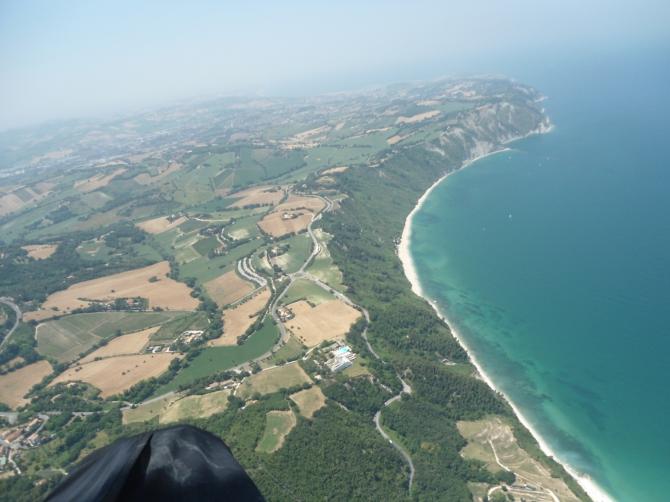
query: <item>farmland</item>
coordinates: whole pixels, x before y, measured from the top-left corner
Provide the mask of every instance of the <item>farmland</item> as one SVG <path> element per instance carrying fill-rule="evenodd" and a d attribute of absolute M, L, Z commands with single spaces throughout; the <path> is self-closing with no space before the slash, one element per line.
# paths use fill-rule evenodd
<path fill-rule="evenodd" d="M 308 272 L 333 288 L 341 291 L 343 288 L 343 278 L 342 273 L 334 263 L 327 246 L 332 237 L 321 229 L 317 229 L 314 233 L 320 244 L 320 249 L 314 260 L 307 269 Z"/>
<path fill-rule="evenodd" d="M 285 411 L 272 410 L 268 412 L 266 416 L 266 426 L 263 435 L 258 443 L 257 450 L 264 453 L 271 453 L 281 448 L 285 437 L 296 425 L 296 419 L 294 414 L 291 410 Z"/>
<path fill-rule="evenodd" d="M 325 175 L 338 174 L 343 172 L 349 169 L 348 166 L 339 166 L 337 167 L 333 167 L 325 170 L 321 172 L 321 175 Z"/>
<path fill-rule="evenodd" d="M 288 388 L 307 383 L 311 383 L 310 378 L 300 366 L 297 362 L 286 365 L 268 369 L 253 375 L 246 379 L 238 389 L 236 395 L 248 398 L 256 393 L 263 394 L 267 394 L 275 392 L 283 388 Z"/>
<path fill-rule="evenodd" d="M 51 357 L 61 362 L 70 361 L 77 358 L 79 354 L 88 350 L 103 339 L 109 339 L 118 332 L 127 333 L 133 332 L 159 325 L 175 318 L 184 316 L 184 313 L 172 312 L 107 312 L 103 313 L 86 313 L 72 315 L 40 324 L 36 330 L 37 349 L 39 353 L 47 357 Z"/>
<path fill-rule="evenodd" d="M 228 404 L 228 397 L 231 391 L 228 388 L 223 390 L 217 391 L 201 395 L 191 395 L 172 402 L 160 413 L 159 424 L 182 421 L 191 418 L 204 418 L 224 411 Z"/>
<path fill-rule="evenodd" d="M 299 409 L 301 414 L 306 418 L 312 418 L 315 412 L 325 406 L 326 399 L 321 390 L 317 385 L 290 395 L 290 399 L 295 402 Z"/>
<path fill-rule="evenodd" d="M 110 301 L 114 299 L 140 297 L 148 299 L 149 307 L 158 307 L 168 310 L 193 310 L 198 306 L 198 301 L 190 295 L 190 290 L 185 284 L 177 282 L 167 276 L 170 270 L 168 263 L 164 261 L 150 266 L 83 282 L 72 285 L 67 289 L 50 295 L 43 304 L 41 310 L 27 315 L 26 319 L 39 319 L 65 314 L 70 311 L 88 306 L 95 301 Z"/>
<path fill-rule="evenodd" d="M 149 342 L 151 336 L 157 332 L 160 328 L 159 326 L 148 328 L 147 329 L 117 337 L 112 340 L 102 347 L 96 350 L 80 360 L 81 364 L 104 358 L 121 355 L 126 355 L 139 353 Z"/>
<path fill-rule="evenodd" d="M 148 233 L 153 234 L 159 234 L 173 229 L 178 227 L 188 220 L 184 217 L 171 218 L 164 216 L 141 222 L 137 224 L 138 227 Z"/>
<path fill-rule="evenodd" d="M 258 224 L 263 232 L 275 238 L 304 231 L 313 217 L 313 213 L 306 210 L 301 211 L 287 212 L 279 211 L 273 212 L 263 218 Z"/>
<path fill-rule="evenodd" d="M 295 316 L 286 323 L 287 328 L 308 347 L 316 346 L 323 341 L 343 337 L 349 330 L 351 326 L 361 315 L 359 311 L 338 300 L 331 300 L 313 307 L 305 301 L 299 301 L 289 305 Z"/>
<path fill-rule="evenodd" d="M 258 224 L 263 232 L 275 238 L 290 234 L 297 233 L 304 231 L 318 212 L 322 210 L 325 204 L 320 198 L 290 195 L 286 201 L 276 207 L 274 211 L 265 216 Z"/>
<path fill-rule="evenodd" d="M 208 347 L 204 349 L 191 361 L 187 367 L 181 370 L 171 382 L 156 390 L 155 395 L 177 389 L 180 385 L 187 385 L 198 379 L 241 365 L 259 357 L 268 352 L 277 341 L 278 337 L 278 329 L 267 319 L 260 328 L 241 345 Z"/>
<path fill-rule="evenodd" d="M 288 339 L 271 357 L 266 360 L 262 361 L 261 366 L 264 367 L 268 367 L 282 364 L 295 359 L 304 353 L 306 348 L 296 337 L 289 335 Z"/>
<path fill-rule="evenodd" d="M 74 186 L 78 190 L 82 192 L 91 192 L 106 186 L 116 177 L 124 173 L 126 169 L 120 168 L 109 174 L 97 174 L 87 179 L 76 182 Z"/>
<path fill-rule="evenodd" d="M 171 361 L 179 356 L 175 354 L 160 353 L 156 354 L 125 355 L 113 357 L 74 366 L 57 376 L 50 385 L 54 385 L 61 382 L 78 381 L 88 383 L 101 390 L 101 397 L 108 397 L 123 392 L 137 383 L 149 378 L 158 376 L 167 370 Z"/>
<path fill-rule="evenodd" d="M 243 298 L 254 289 L 254 285 L 251 283 L 242 279 L 233 269 L 217 278 L 205 283 L 205 288 L 208 294 L 218 305 L 222 307 L 235 302 Z"/>
<path fill-rule="evenodd" d="M 233 308 L 225 310 L 223 318 L 224 324 L 224 331 L 222 336 L 210 342 L 211 346 L 233 345 L 237 343 L 238 337 L 244 334 L 249 327 L 256 321 L 257 315 L 267 304 L 270 298 L 270 291 L 266 288 L 261 291 L 251 298 Z"/>
<path fill-rule="evenodd" d="M 232 249 L 224 255 L 218 256 L 210 259 L 206 257 L 201 257 L 180 265 L 181 273 L 180 277 L 189 278 L 193 278 L 203 284 L 218 277 L 224 272 L 231 269 L 238 260 L 254 251 L 263 244 L 261 240 L 253 240 L 240 245 Z"/>
<path fill-rule="evenodd" d="M 239 240 L 253 238 L 259 235 L 257 224 L 262 215 L 260 214 L 251 214 L 251 215 L 238 218 L 233 223 L 226 227 L 226 233 L 232 240 Z"/>
<path fill-rule="evenodd" d="M 171 394 L 160 399 L 150 401 L 151 402 L 123 410 L 122 419 L 124 424 L 146 422 L 158 417 L 169 407 L 171 403 L 179 399 L 178 395 Z"/>
<path fill-rule="evenodd" d="M 271 258 L 271 262 L 281 268 L 285 273 L 289 274 L 298 271 L 309 255 L 311 251 L 312 241 L 307 235 L 302 234 L 289 238 L 281 244 L 288 247 L 288 251 L 278 256 Z"/>
<path fill-rule="evenodd" d="M 0 376 L 0 403 L 3 403 L 14 409 L 28 402 L 24 397 L 27 392 L 36 384 L 52 372 L 52 366 L 46 361 L 40 361 Z"/>
<path fill-rule="evenodd" d="M 57 250 L 58 244 L 39 244 L 37 245 L 27 245 L 22 247 L 28 254 L 32 258 L 38 260 L 42 260 L 50 257 Z"/>
<path fill-rule="evenodd" d="M 282 299 L 282 303 L 286 304 L 290 304 L 298 301 L 303 300 L 315 305 L 332 300 L 334 297 L 322 288 L 311 281 L 304 279 L 297 279 L 290 287 Z"/>
<path fill-rule="evenodd" d="M 241 208 L 252 205 L 275 205 L 281 201 L 285 194 L 285 192 L 279 187 L 260 186 L 238 192 L 235 196 L 237 200 L 229 207 L 233 208 Z"/>
<path fill-rule="evenodd" d="M 205 330 L 209 324 L 209 320 L 205 312 L 199 311 L 197 312 L 177 314 L 172 318 L 161 325 L 159 330 L 151 338 L 152 341 L 160 342 L 173 341 L 178 335 L 187 330 Z"/>

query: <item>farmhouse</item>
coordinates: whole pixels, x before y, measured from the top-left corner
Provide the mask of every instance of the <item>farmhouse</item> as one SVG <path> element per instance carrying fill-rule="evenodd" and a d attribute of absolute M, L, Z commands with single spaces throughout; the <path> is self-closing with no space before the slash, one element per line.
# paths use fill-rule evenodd
<path fill-rule="evenodd" d="M 282 322 L 286 322 L 294 317 L 294 314 L 292 310 L 287 306 L 281 306 L 277 308 L 277 313 L 279 317 Z"/>

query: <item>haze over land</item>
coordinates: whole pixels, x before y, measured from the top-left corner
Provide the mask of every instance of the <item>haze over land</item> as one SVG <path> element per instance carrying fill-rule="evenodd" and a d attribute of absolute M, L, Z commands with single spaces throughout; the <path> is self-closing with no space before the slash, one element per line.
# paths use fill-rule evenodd
<path fill-rule="evenodd" d="M 44 121 L 127 111 L 203 95 L 236 94 L 301 95 L 343 90 L 389 81 L 422 79 L 463 72 L 502 73 L 522 78 L 526 63 L 551 68 L 551 58 L 579 57 L 585 52 L 616 52 L 665 40 L 670 4 L 662 0 L 636 2 L 595 0 L 591 1 L 536 2 L 531 0 L 448 2 L 421 0 L 414 2 L 267 2 L 133 2 L 127 0 L 110 2 L 58 1 L 1 2 L 0 12 L 0 130 Z"/>

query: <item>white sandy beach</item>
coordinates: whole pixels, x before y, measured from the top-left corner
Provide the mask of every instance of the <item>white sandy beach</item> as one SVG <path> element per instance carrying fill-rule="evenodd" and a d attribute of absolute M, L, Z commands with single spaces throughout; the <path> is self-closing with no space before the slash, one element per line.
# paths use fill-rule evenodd
<path fill-rule="evenodd" d="M 589 477 L 579 473 L 571 466 L 560 459 L 511 400 L 499 390 L 491 379 L 486 373 L 467 344 L 457 330 L 455 325 L 447 318 L 434 301 L 426 297 L 421 286 L 412 256 L 409 249 L 411 237 L 413 218 L 423 205 L 426 199 L 437 185 L 449 176 L 471 165 L 480 159 L 509 150 L 509 148 L 502 148 L 466 161 L 461 168 L 450 172 L 435 182 L 421 197 L 406 219 L 398 249 L 398 255 L 403 265 L 404 272 L 412 287 L 412 291 L 428 301 L 439 317 L 447 323 L 453 335 L 468 354 L 471 361 L 484 381 L 495 391 L 503 395 L 509 403 L 520 422 L 529 430 L 538 443 L 543 452 L 557 461 L 575 478 L 580 485 L 595 502 L 613 502 L 613 498 L 610 496 Z M 552 127 L 538 131 L 536 133 L 545 133 L 550 131 Z"/>

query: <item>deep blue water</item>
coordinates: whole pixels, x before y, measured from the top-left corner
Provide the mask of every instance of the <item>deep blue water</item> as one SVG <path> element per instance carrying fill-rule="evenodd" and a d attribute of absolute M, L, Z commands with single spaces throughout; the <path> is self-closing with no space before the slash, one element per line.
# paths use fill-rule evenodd
<path fill-rule="evenodd" d="M 514 143 L 511 151 L 486 158 L 446 179 L 435 189 L 415 217 L 410 249 L 425 293 L 436 301 L 456 326 L 496 384 L 512 399 L 561 459 L 588 474 L 617 500 L 646 501 L 670 499 L 670 158 L 666 147 L 670 141 L 670 51 L 647 51 L 615 57 L 554 61 L 520 76 L 547 94 L 546 108 L 556 127 L 553 132 Z"/>

